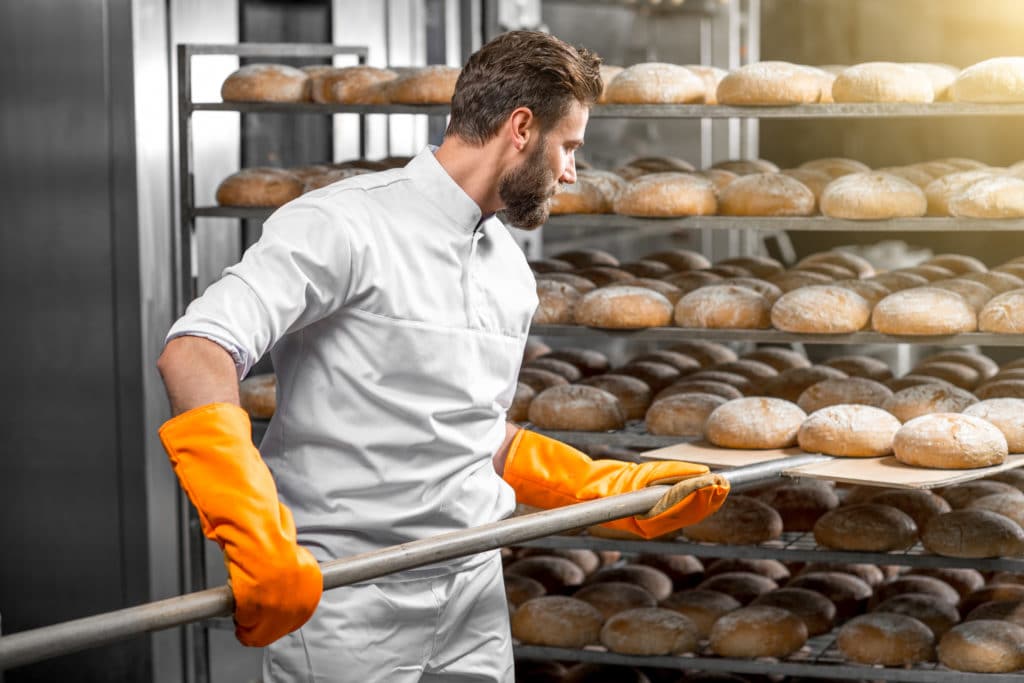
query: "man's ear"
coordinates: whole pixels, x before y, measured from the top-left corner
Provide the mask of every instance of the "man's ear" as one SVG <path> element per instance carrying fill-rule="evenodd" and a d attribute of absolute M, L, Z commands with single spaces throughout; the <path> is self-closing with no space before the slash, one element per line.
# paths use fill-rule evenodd
<path fill-rule="evenodd" d="M 519 107 L 510 114 L 507 127 L 510 140 L 512 145 L 520 152 L 526 148 L 533 136 L 536 127 L 537 121 L 530 109 L 526 107 Z"/>

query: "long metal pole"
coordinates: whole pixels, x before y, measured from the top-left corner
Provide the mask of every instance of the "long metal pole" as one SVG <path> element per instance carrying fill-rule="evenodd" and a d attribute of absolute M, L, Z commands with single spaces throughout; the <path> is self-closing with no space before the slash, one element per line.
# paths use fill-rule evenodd
<path fill-rule="evenodd" d="M 668 486 L 654 486 L 635 492 L 507 519 L 478 527 L 433 537 L 321 564 L 326 590 L 445 560 L 493 549 L 645 512 L 668 490 Z M 0 671 L 89 648 L 105 645 L 124 638 L 215 617 L 229 616 L 233 611 L 233 596 L 227 585 L 220 587 L 41 628 L 0 637 Z M 729 470 L 721 473 L 735 487 L 778 476 L 787 469 L 829 460 L 827 456 L 801 455 Z"/>

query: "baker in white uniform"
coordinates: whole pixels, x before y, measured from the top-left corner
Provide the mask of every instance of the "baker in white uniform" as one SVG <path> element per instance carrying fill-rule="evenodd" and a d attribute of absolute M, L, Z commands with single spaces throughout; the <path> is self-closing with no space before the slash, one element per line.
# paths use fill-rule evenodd
<path fill-rule="evenodd" d="M 175 416 L 162 427 L 161 436 L 182 485 L 197 508 L 206 535 L 222 545 L 235 598 L 236 635 L 246 645 L 266 646 L 265 681 L 511 681 L 512 659 L 500 558 L 495 550 L 322 593 L 318 563 L 494 521 L 510 514 L 517 500 L 547 508 L 703 474 L 707 469 L 685 463 L 632 464 L 591 460 L 574 449 L 505 422 L 537 297 L 535 283 L 523 255 L 494 213 L 502 208 L 513 224 L 532 228 L 544 222 L 557 184 L 575 182 L 574 152 L 582 144 L 588 113 L 602 89 L 596 56 L 543 33 L 509 32 L 472 55 L 458 82 L 445 142 L 437 149 L 425 149 L 404 168 L 357 176 L 305 195 L 278 210 L 265 224 L 262 238 L 174 323 L 159 363 Z M 649 538 L 697 520 L 720 506 L 728 485 L 705 479 L 679 482 L 650 514 L 610 523 Z M 237 382 L 268 351 L 278 378 L 277 410 L 258 453 L 252 444 L 248 418 L 238 406 Z"/>

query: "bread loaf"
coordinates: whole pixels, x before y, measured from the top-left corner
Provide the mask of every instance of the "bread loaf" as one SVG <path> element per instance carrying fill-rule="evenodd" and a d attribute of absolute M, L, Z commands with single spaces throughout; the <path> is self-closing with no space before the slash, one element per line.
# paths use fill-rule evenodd
<path fill-rule="evenodd" d="M 887 62 L 869 62 L 852 66 L 838 74 L 832 88 L 832 95 L 835 102 L 900 102 L 929 103 L 934 100 L 934 92 L 930 78 L 921 70 L 902 64 Z"/>
<path fill-rule="evenodd" d="M 757 574 L 768 578 L 777 583 L 784 582 L 792 576 L 786 566 L 777 560 L 762 558 L 723 558 L 714 561 L 706 567 L 706 573 L 708 577 L 731 572 L 741 572 Z"/>
<path fill-rule="evenodd" d="M 757 361 L 769 365 L 777 371 L 798 367 L 810 367 L 810 362 L 803 353 L 790 349 L 779 347 L 760 347 L 743 355 L 743 359 Z"/>
<path fill-rule="evenodd" d="M 797 433 L 807 414 L 796 405 L 781 399 L 762 397 L 751 397 L 730 401 L 715 409 L 709 416 L 705 425 L 705 437 L 713 444 L 727 448 L 754 449 L 786 448 L 795 444 Z"/>
<path fill-rule="evenodd" d="M 921 364 L 913 370 L 913 374 L 926 377 L 935 377 L 956 387 L 970 391 L 980 383 L 982 378 L 979 371 L 968 365 L 953 361 L 933 361 L 928 363 Z"/>
<path fill-rule="evenodd" d="M 814 591 L 798 588 L 783 588 L 759 595 L 751 604 L 755 606 L 769 606 L 783 609 L 795 615 L 803 621 L 810 637 L 829 632 L 833 625 L 836 613 L 835 605 L 824 596 Z"/>
<path fill-rule="evenodd" d="M 852 404 L 881 407 L 885 400 L 892 396 L 893 392 L 883 384 L 866 378 L 844 378 L 825 380 L 809 387 L 799 397 L 797 403 L 806 413 L 810 414 L 823 408 L 843 404 Z"/>
<path fill-rule="evenodd" d="M 876 331 L 886 334 L 901 335 L 944 335 L 977 331 L 977 316 L 975 311 L 963 297 L 956 293 L 932 287 L 919 287 L 893 293 L 876 305 L 871 315 L 872 325 Z"/>
<path fill-rule="evenodd" d="M 310 90 L 313 101 L 323 103 L 364 104 L 362 105 L 385 104 L 387 100 L 385 89 L 387 83 L 397 78 L 397 73 L 388 69 L 383 69 L 365 65 L 347 67 L 331 68 L 317 74 L 310 79 Z"/>
<path fill-rule="evenodd" d="M 864 355 L 849 355 L 831 358 L 823 361 L 822 365 L 840 370 L 850 377 L 861 377 L 874 380 L 878 382 L 885 382 L 892 378 L 892 372 L 886 362 L 879 359 Z"/>
<path fill-rule="evenodd" d="M 767 61 L 742 66 L 729 72 L 719 84 L 717 91 L 717 99 L 720 104 L 748 106 L 765 105 L 772 106 L 817 103 L 822 99 L 823 77 L 815 70 L 799 65 L 777 61 Z"/>
<path fill-rule="evenodd" d="M 886 577 L 882 570 L 877 566 L 872 564 L 856 563 L 839 564 L 816 562 L 811 562 L 804 565 L 798 575 L 826 572 L 837 572 L 843 574 L 848 574 L 860 580 L 872 588 L 882 584 Z"/>
<path fill-rule="evenodd" d="M 926 549 L 935 554 L 951 557 L 964 557 L 975 558 L 1020 556 L 1024 533 L 1019 525 L 1004 516 L 985 510 L 965 509 L 934 516 L 926 525 L 921 536 L 922 543 Z"/>
<path fill-rule="evenodd" d="M 770 327 L 770 303 L 763 295 L 748 288 L 734 285 L 711 285 L 693 291 L 682 297 L 675 306 L 674 318 L 675 324 L 682 327 L 728 329 L 766 329 Z"/>
<path fill-rule="evenodd" d="M 625 414 L 623 408 L 613 394 L 597 388 L 581 385 L 565 385 L 551 387 L 542 391 L 534 398 L 529 407 L 528 415 L 530 422 L 542 429 L 585 431 L 604 431 L 623 428 L 625 424 Z"/>
<path fill-rule="evenodd" d="M 585 580 L 585 573 L 577 564 L 563 557 L 544 555 L 523 558 L 516 560 L 507 566 L 504 571 L 506 576 L 523 576 L 539 582 L 543 587 L 546 593 L 558 594 L 570 587 L 579 586 Z"/>
<path fill-rule="evenodd" d="M 717 88 L 722 79 L 729 73 L 725 70 L 717 67 L 704 65 L 686 64 L 685 67 L 699 77 L 704 82 L 704 104 L 711 105 L 718 104 L 717 97 Z"/>
<path fill-rule="evenodd" d="M 987 379 L 995 375 L 999 370 L 999 366 L 989 358 L 976 352 L 953 350 L 933 354 L 922 360 L 916 367 L 923 367 L 931 363 L 938 362 L 942 363 L 949 362 L 967 365 L 977 370 L 982 378 Z"/>
<path fill-rule="evenodd" d="M 778 166 L 772 162 L 764 159 L 730 159 L 717 162 L 712 166 L 713 169 L 726 170 L 741 176 L 750 174 L 763 173 L 771 173 L 780 171 Z"/>
<path fill-rule="evenodd" d="M 554 647 L 580 648 L 598 641 L 603 620 L 600 612 L 589 604 L 576 598 L 555 595 L 535 598 L 521 604 L 511 618 L 511 628 L 513 637 L 526 644 Z"/>
<path fill-rule="evenodd" d="M 1006 379 L 1004 380 L 993 380 L 980 385 L 975 391 L 975 395 L 982 400 L 987 400 L 995 398 L 1024 398 L 1024 380 L 1016 379 Z"/>
<path fill-rule="evenodd" d="M 935 178 L 922 168 L 911 166 L 904 166 L 902 167 L 883 167 L 876 169 L 879 172 L 897 176 L 907 180 L 921 189 L 925 191 L 929 184 L 933 182 Z"/>
<path fill-rule="evenodd" d="M 660 603 L 661 607 L 673 610 L 689 618 L 696 626 L 700 639 L 706 639 L 709 635 L 713 625 L 720 617 L 741 607 L 741 603 L 735 598 L 723 592 L 703 589 L 693 589 L 673 593 Z"/>
<path fill-rule="evenodd" d="M 1024 102 L 1024 57 L 997 57 L 980 62 L 962 70 L 950 87 L 950 96 L 953 101 L 968 102 Z"/>
<path fill-rule="evenodd" d="M 676 271 L 684 271 L 693 270 L 710 267 L 710 262 L 701 254 L 697 252 L 685 249 L 675 249 L 651 253 L 643 256 L 644 260 L 652 260 L 662 262 L 668 265 Z"/>
<path fill-rule="evenodd" d="M 824 380 L 844 378 L 845 374 L 837 369 L 824 366 L 813 366 L 806 368 L 794 368 L 782 371 L 777 376 L 767 379 L 761 387 L 762 393 L 766 396 L 787 400 L 795 403 L 807 388 Z"/>
<path fill-rule="evenodd" d="M 959 607 L 962 613 L 969 613 L 984 604 L 991 602 L 1018 602 L 1024 600 L 1024 586 L 1016 583 L 991 583 L 973 592 L 961 600 Z"/>
<path fill-rule="evenodd" d="M 552 358 L 546 358 L 542 357 L 525 362 L 522 366 L 525 369 L 532 368 L 545 370 L 560 375 L 569 382 L 576 382 L 582 378 L 582 374 L 577 367 L 570 363 Z"/>
<path fill-rule="evenodd" d="M 718 212 L 723 215 L 742 216 L 806 216 L 814 214 L 815 202 L 814 193 L 805 185 L 796 179 L 780 173 L 763 173 L 743 176 L 730 184 L 719 194 Z"/>
<path fill-rule="evenodd" d="M 821 516 L 839 506 L 839 501 L 832 489 L 817 482 L 797 481 L 768 487 L 764 490 L 750 493 L 750 495 L 772 507 L 782 518 L 784 531 L 810 531 Z"/>
<path fill-rule="evenodd" d="M 986 673 L 1002 673 L 1018 671 L 1024 667 L 1024 626 L 1004 621 L 986 620 L 976 620 L 957 625 L 951 629 L 942 638 L 937 649 L 939 662 L 948 668 L 958 671 Z"/>
<path fill-rule="evenodd" d="M 954 274 L 951 270 L 937 266 L 921 264 L 921 265 L 903 268 L 893 272 L 906 273 L 923 276 L 929 283 L 952 278 Z"/>
<path fill-rule="evenodd" d="M 938 492 L 949 504 L 954 509 L 961 509 L 967 507 L 971 502 L 992 494 L 1000 494 L 1011 495 L 1022 500 L 1022 493 L 1012 485 L 988 479 L 976 479 L 951 486 L 942 488 Z"/>
<path fill-rule="evenodd" d="M 960 602 L 960 595 L 953 587 L 936 577 L 920 575 L 902 575 L 887 581 L 876 588 L 870 603 L 871 611 L 877 611 L 880 604 L 896 596 L 907 594 L 921 594 L 929 596 L 935 601 L 954 606 Z"/>
<path fill-rule="evenodd" d="M 891 454 L 894 435 L 900 427 L 899 421 L 886 411 L 869 405 L 831 405 L 813 412 L 802 424 L 798 432 L 798 442 L 801 449 L 807 452 L 846 457 L 877 457 Z"/>
<path fill-rule="evenodd" d="M 528 420 L 528 413 L 529 405 L 536 394 L 536 391 L 528 385 L 521 382 L 517 382 L 514 397 L 507 414 L 507 420 L 518 423 Z"/>
<path fill-rule="evenodd" d="M 630 655 L 656 656 L 663 655 L 677 655 L 696 651 L 699 643 L 699 635 L 697 627 L 690 619 L 678 612 L 668 609 L 653 607 L 641 607 L 627 610 L 610 617 L 603 626 L 600 633 L 600 641 L 612 652 Z"/>
<path fill-rule="evenodd" d="M 986 510 L 1000 514 L 1010 519 L 1020 525 L 1024 525 L 1024 497 L 1005 493 L 993 493 L 995 494 L 984 495 L 966 504 L 965 509 L 973 509 Z"/>
<path fill-rule="evenodd" d="M 596 387 L 616 397 L 623 410 L 626 420 L 642 419 L 650 406 L 652 398 L 652 392 L 648 384 L 634 376 L 612 373 L 582 379 L 579 383 L 586 386 Z"/>
<path fill-rule="evenodd" d="M 655 362 L 669 365 L 684 375 L 700 370 L 701 366 L 699 362 L 690 356 L 679 352 L 662 349 L 645 353 L 632 359 L 629 363 L 640 362 Z"/>
<path fill-rule="evenodd" d="M 980 312 L 995 295 L 993 291 L 981 283 L 963 278 L 953 278 L 930 283 L 930 287 L 942 289 L 956 293 L 962 296 L 974 310 Z M 980 313 L 979 315 L 979 326 L 980 324 Z"/>
<path fill-rule="evenodd" d="M 894 456 L 902 463 L 913 466 L 947 469 L 967 469 L 989 466 L 1002 463 L 1007 456 L 1007 441 L 998 428 L 983 419 L 955 413 L 936 413 L 917 417 L 904 424 L 896 434 L 893 441 Z"/>
<path fill-rule="evenodd" d="M 1009 453 L 1019 453 L 1024 452 L 1024 400 L 1015 398 L 995 398 L 982 401 L 966 408 L 963 412 L 964 415 L 983 419 L 991 423 L 1001 431 L 1006 439 Z"/>
<path fill-rule="evenodd" d="M 857 663 L 888 666 L 906 666 L 930 660 L 934 657 L 934 635 L 926 625 L 912 617 L 895 613 L 876 612 L 854 618 L 840 629 L 836 642 L 840 650 L 846 658 Z"/>
<path fill-rule="evenodd" d="M 1017 334 L 1024 331 L 1024 289 L 1014 289 L 998 295 L 988 301 L 978 314 L 978 326 L 980 331 L 998 333 Z"/>
<path fill-rule="evenodd" d="M 776 301 L 771 310 L 771 321 L 775 328 L 791 332 L 836 334 L 854 332 L 861 329 L 867 324 L 871 314 L 871 307 L 865 299 L 852 290 L 831 285 L 820 285 L 800 288 L 786 293 Z"/>
<path fill-rule="evenodd" d="M 655 402 L 678 395 L 691 394 L 708 394 L 730 400 L 743 397 L 742 391 L 729 384 L 709 380 L 691 379 L 684 377 L 661 390 L 655 397 Z"/>
<path fill-rule="evenodd" d="M 611 202 L 606 196 L 599 185 L 580 173 L 577 177 L 576 182 L 571 184 L 560 184 L 558 190 L 551 200 L 550 205 L 550 215 L 579 214 L 594 214 L 610 212 Z"/>
<path fill-rule="evenodd" d="M 570 324 L 574 322 L 575 311 L 580 299 L 580 293 L 570 285 L 552 280 L 538 280 L 536 286 L 538 305 L 534 313 L 532 323 L 536 325 L 549 324 Z"/>
<path fill-rule="evenodd" d="M 621 566 L 611 566 L 602 568 L 588 578 L 587 583 L 589 585 L 606 582 L 627 582 L 642 587 L 658 601 L 664 600 L 672 593 L 673 587 L 672 580 L 663 572 L 657 568 L 641 564 L 628 564 Z"/>
<path fill-rule="evenodd" d="M 649 361 L 633 361 L 628 364 L 616 369 L 616 374 L 628 375 L 639 379 L 649 386 L 653 394 L 656 394 L 679 379 L 681 374 L 677 369 L 664 363 Z"/>
<path fill-rule="evenodd" d="M 931 84 L 934 95 L 934 101 L 948 101 L 950 97 L 949 90 L 956 78 L 960 72 L 958 68 L 947 64 L 935 63 L 909 63 L 905 65 L 926 74 Z"/>
<path fill-rule="evenodd" d="M 917 528 L 912 518 L 896 508 L 874 503 L 863 503 L 841 507 L 824 514 L 814 526 L 814 537 L 821 546 L 842 550 L 856 550 L 874 552 L 905 549 L 917 541 Z"/>
<path fill-rule="evenodd" d="M 815 159 L 802 163 L 798 168 L 808 170 L 821 172 L 833 179 L 846 175 L 857 173 L 866 173 L 871 171 L 870 167 L 863 163 L 855 160 L 839 157 L 828 157 L 824 158 Z"/>
<path fill-rule="evenodd" d="M 892 507 L 900 510 L 912 518 L 919 529 L 923 529 L 926 523 L 933 517 L 951 510 L 950 505 L 940 496 L 930 491 L 919 489 L 887 489 L 869 497 L 868 502 Z"/>
<path fill-rule="evenodd" d="M 938 600 L 931 594 L 910 592 L 891 597 L 879 603 L 872 611 L 904 615 L 916 619 L 927 626 L 935 638 L 939 638 L 961 619 L 955 605 L 942 600 Z"/>
<path fill-rule="evenodd" d="M 683 173 L 654 173 L 635 179 L 615 197 L 613 205 L 614 212 L 621 215 L 656 217 L 676 217 L 714 214 L 717 209 L 717 201 L 713 184 L 709 180 L 698 175 Z"/>
<path fill-rule="evenodd" d="M 766 280 L 780 289 L 784 293 L 808 286 L 829 284 L 833 282 L 833 277 L 822 273 L 800 270 L 789 270 L 770 277 Z"/>
<path fill-rule="evenodd" d="M 964 617 L 964 621 L 973 621 L 981 619 L 1004 621 L 1024 626 L 1024 600 L 1011 601 L 1001 600 L 985 602 L 974 608 Z"/>
<path fill-rule="evenodd" d="M 867 282 L 875 283 L 884 287 L 893 292 L 927 285 L 929 281 L 922 276 L 904 272 L 891 271 L 872 276 Z"/>
<path fill-rule="evenodd" d="M 1024 287 L 1024 281 L 1019 277 L 1008 273 L 992 271 L 981 273 L 969 273 L 962 276 L 962 279 L 970 280 L 980 282 L 997 294 Z"/>
<path fill-rule="evenodd" d="M 307 98 L 309 74 L 300 69 L 285 65 L 260 63 L 246 65 L 229 75 L 221 86 L 221 97 L 226 102 L 300 102 Z"/>
<path fill-rule="evenodd" d="M 685 67 L 673 64 L 652 62 L 637 64 L 626 68 L 615 76 L 605 89 L 605 101 L 610 104 L 672 104 L 703 103 L 705 99 L 705 85 L 701 78 Z"/>
<path fill-rule="evenodd" d="M 802 588 L 820 593 L 830 600 L 836 606 L 837 622 L 842 622 L 861 611 L 872 593 L 872 589 L 866 582 L 854 575 L 848 573 L 836 571 L 815 571 L 799 575 L 791 580 L 785 587 L 790 588 Z"/>
<path fill-rule="evenodd" d="M 782 532 L 782 520 L 778 513 L 764 503 L 750 497 L 732 494 L 718 511 L 699 522 L 683 529 L 683 534 L 690 540 L 738 545 L 759 543 L 778 538 Z"/>
<path fill-rule="evenodd" d="M 585 601 L 598 609 L 606 620 L 615 614 L 626 610 L 641 607 L 656 607 L 657 601 L 645 589 L 638 585 L 624 582 L 603 582 L 582 587 L 574 593 L 572 597 Z"/>
<path fill-rule="evenodd" d="M 419 67 L 390 82 L 387 87 L 387 97 L 391 103 L 416 105 L 435 104 L 447 104 L 451 101 L 460 72 L 460 68 L 441 65 L 431 65 L 424 67 Z"/>
<path fill-rule="evenodd" d="M 761 605 L 742 608 L 721 617 L 713 626 L 710 635 L 710 647 L 716 654 L 726 657 L 784 657 L 800 649 L 806 643 L 808 632 L 803 620 L 785 609 Z"/>
<path fill-rule="evenodd" d="M 636 329 L 669 325 L 672 320 L 672 305 L 664 296 L 650 289 L 621 285 L 602 287 L 582 296 L 575 308 L 574 317 L 577 324 L 600 328 L 623 329 Z"/>
<path fill-rule="evenodd" d="M 216 191 L 216 202 L 222 206 L 257 207 L 275 207 L 280 206 L 300 196 L 304 190 L 304 182 L 297 176 L 285 170 L 267 167 L 253 167 L 243 169 L 225 178 L 219 185 Z"/>
<path fill-rule="evenodd" d="M 708 381 L 726 384 L 740 391 L 744 396 L 753 393 L 753 383 L 745 377 L 734 373 L 721 371 L 712 369 L 713 370 L 703 370 L 687 375 L 684 379 L 691 381 Z"/>
<path fill-rule="evenodd" d="M 273 417 L 276 410 L 276 375 L 272 373 L 267 373 L 250 376 L 240 382 L 239 389 L 240 406 L 248 413 L 251 418 L 267 420 Z"/>
<path fill-rule="evenodd" d="M 651 553 L 638 555 L 634 561 L 638 564 L 652 567 L 664 573 L 671 581 L 674 590 L 682 590 L 696 585 L 702 581 L 704 576 L 704 566 L 699 559 L 691 555 L 679 555 Z"/>
<path fill-rule="evenodd" d="M 949 215 L 972 218 L 1019 218 L 1024 216 L 1024 179 L 1005 175 L 996 175 L 967 183 L 959 186 L 948 202 Z"/>
<path fill-rule="evenodd" d="M 727 401 L 724 397 L 703 393 L 679 393 L 655 402 L 646 413 L 645 420 L 646 429 L 650 434 L 659 435 L 697 437 L 701 436 L 708 416 L 718 407 Z"/>
<path fill-rule="evenodd" d="M 668 350 L 684 353 L 696 359 L 705 368 L 714 364 L 729 362 L 737 359 L 736 353 L 726 345 L 717 342 L 701 341 L 675 342 Z"/>
<path fill-rule="evenodd" d="M 834 180 L 826 187 L 820 199 L 821 212 L 828 217 L 858 220 L 881 220 L 899 217 L 915 217 L 924 215 L 927 207 L 927 201 L 923 192 L 916 186 L 901 177 L 883 173 L 872 172 L 848 174 Z"/>

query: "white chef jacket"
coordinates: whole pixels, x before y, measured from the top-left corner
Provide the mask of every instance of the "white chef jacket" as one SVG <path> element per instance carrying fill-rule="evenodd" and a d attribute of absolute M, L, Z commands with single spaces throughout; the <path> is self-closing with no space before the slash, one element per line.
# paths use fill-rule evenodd
<path fill-rule="evenodd" d="M 493 469 L 492 457 L 504 439 L 506 418 L 537 298 L 534 280 L 524 255 L 500 221 L 493 217 L 482 219 L 480 208 L 451 178 L 427 148 L 403 168 L 353 177 L 307 194 L 282 207 L 265 223 L 263 237 L 189 308 L 167 336 L 196 335 L 213 339 L 235 354 L 241 376 L 269 349 L 277 375 L 278 409 L 259 448 L 277 483 L 280 499 L 294 512 L 299 542 L 324 561 L 499 520 L 514 510 L 514 493 Z M 477 564 L 470 557 L 418 570 L 421 575 L 438 575 Z"/>

